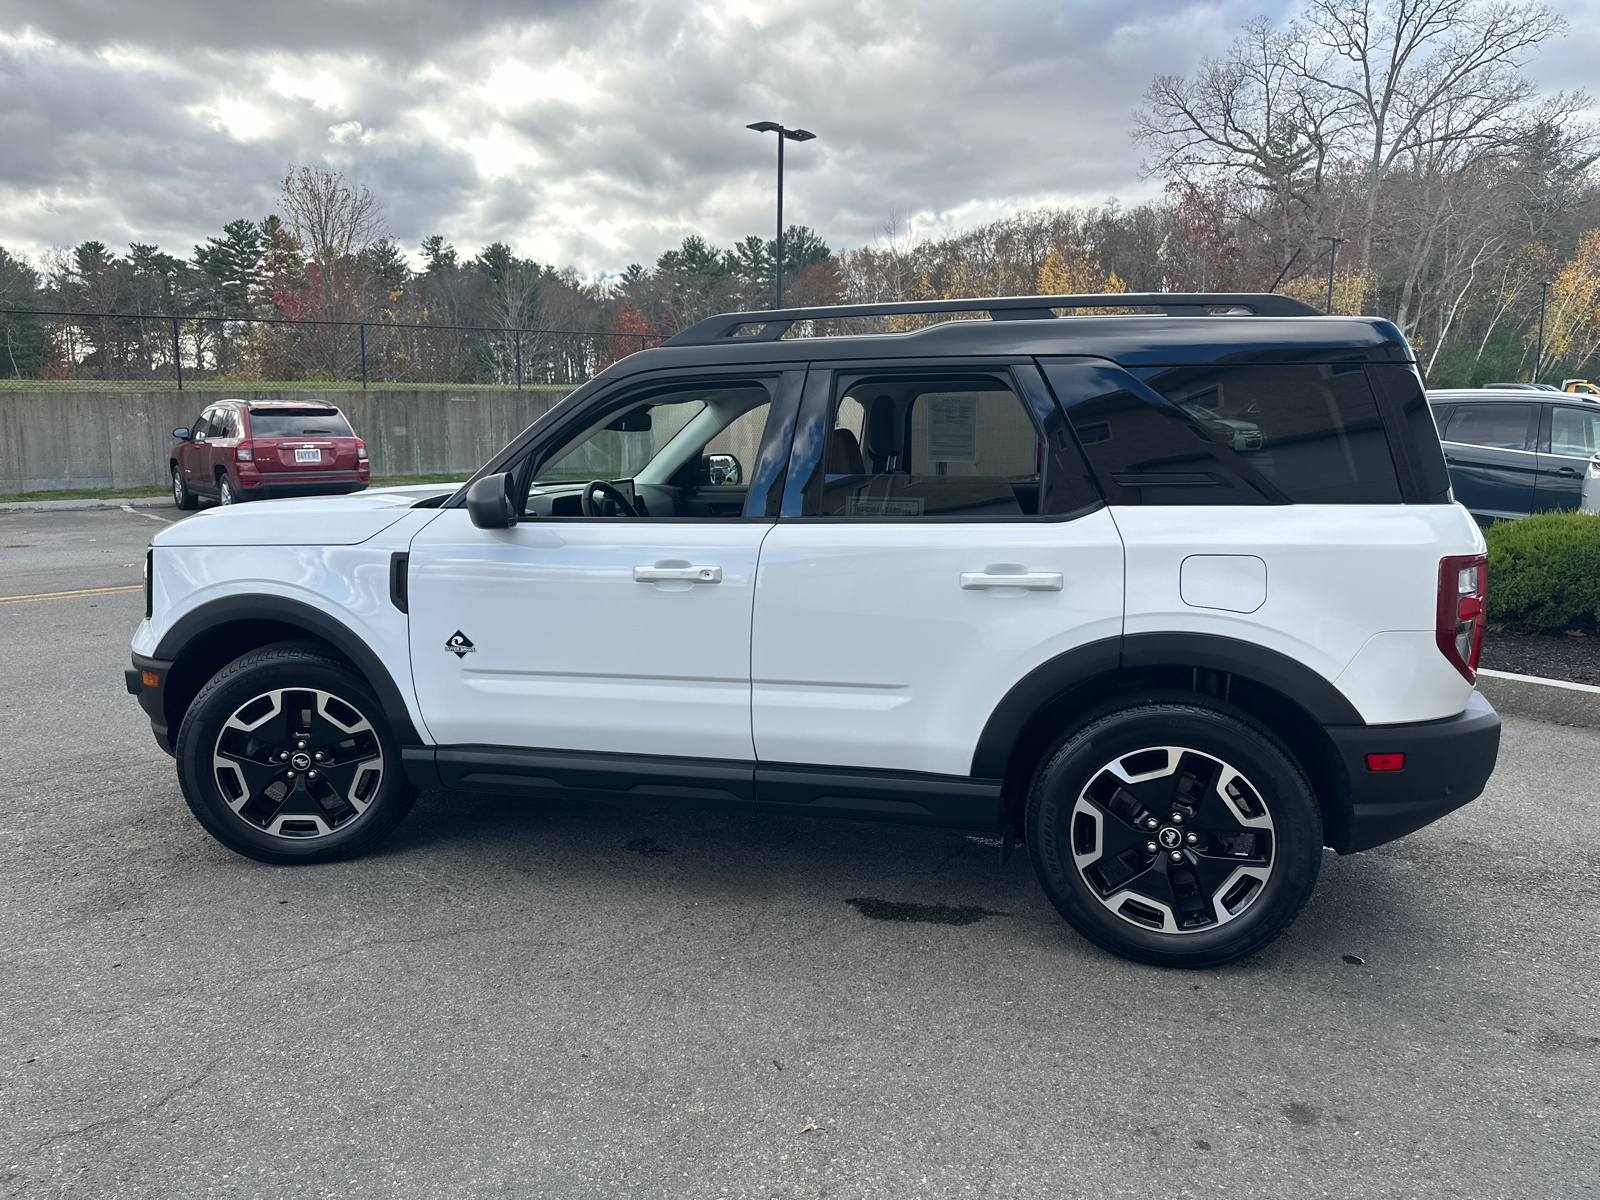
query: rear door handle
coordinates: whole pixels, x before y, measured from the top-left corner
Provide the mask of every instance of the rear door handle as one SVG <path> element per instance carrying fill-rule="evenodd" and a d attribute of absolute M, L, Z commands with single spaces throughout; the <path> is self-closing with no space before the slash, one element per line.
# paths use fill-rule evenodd
<path fill-rule="evenodd" d="M 648 583 L 674 581 L 714 584 L 722 581 L 723 575 L 721 566 L 700 566 L 674 561 L 664 561 L 651 566 L 636 566 L 633 571 L 633 577 L 636 582 Z"/>
<path fill-rule="evenodd" d="M 1569 467 L 1561 467 L 1555 474 L 1564 477 L 1577 477 L 1580 473 L 1576 469 Z"/>
<path fill-rule="evenodd" d="M 965 572 L 960 575 L 960 585 L 963 590 L 979 590 L 1004 587 L 1035 591 L 1062 591 L 1064 586 L 1064 576 L 1058 572 L 1035 572 L 995 573 L 985 572 Z"/>

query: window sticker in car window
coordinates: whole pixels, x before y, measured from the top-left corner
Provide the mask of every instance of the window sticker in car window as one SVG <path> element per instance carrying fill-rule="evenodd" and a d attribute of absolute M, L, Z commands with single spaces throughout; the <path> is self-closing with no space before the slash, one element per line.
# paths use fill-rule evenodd
<path fill-rule="evenodd" d="M 924 499 L 919 497 L 849 496 L 846 503 L 846 515 L 865 517 L 918 517 L 924 515 Z"/>
<path fill-rule="evenodd" d="M 978 396 L 974 393 L 929 393 L 920 398 L 926 416 L 927 430 L 928 458 L 935 462 L 977 463 L 978 459 Z"/>

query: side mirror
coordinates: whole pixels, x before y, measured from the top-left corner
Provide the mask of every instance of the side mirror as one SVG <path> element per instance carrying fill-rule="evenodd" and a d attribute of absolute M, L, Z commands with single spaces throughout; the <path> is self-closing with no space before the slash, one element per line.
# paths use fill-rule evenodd
<path fill-rule="evenodd" d="M 735 456 L 728 454 L 710 454 L 702 457 L 700 474 L 703 481 L 712 486 L 730 486 L 742 483 L 742 465 Z"/>
<path fill-rule="evenodd" d="M 189 440 L 191 430 L 187 427 L 180 427 L 173 430 L 173 435 L 175 439 L 182 441 Z"/>
<path fill-rule="evenodd" d="M 504 529 L 517 525 L 518 519 L 515 502 L 511 494 L 512 476 L 504 473 L 487 476 L 474 482 L 467 492 L 466 503 L 470 519 L 476 527 L 486 529 Z"/>

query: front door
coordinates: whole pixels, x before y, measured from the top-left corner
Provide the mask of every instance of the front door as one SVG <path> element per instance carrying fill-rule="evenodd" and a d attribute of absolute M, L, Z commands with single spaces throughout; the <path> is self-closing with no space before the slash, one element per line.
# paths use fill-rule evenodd
<path fill-rule="evenodd" d="M 754 741 L 760 765 L 757 792 L 771 807 L 866 817 L 885 811 L 931 823 L 980 824 L 977 805 L 932 781 L 915 796 L 868 796 L 857 778 L 849 788 L 821 787 L 809 798 L 795 789 L 805 772 L 790 772 L 779 790 L 771 764 L 881 769 L 968 778 L 984 725 L 1009 690 L 1033 669 L 1059 654 L 1100 641 L 1114 662 L 1123 609 L 1122 545 L 1110 513 L 1101 507 L 1063 420 L 1032 365 L 1002 363 L 936 371 L 838 368 L 831 383 L 813 366 L 791 465 L 797 520 L 782 519 L 763 544 L 756 598 L 752 663 Z"/>
<path fill-rule="evenodd" d="M 1533 511 L 1571 511 L 1580 508 L 1585 474 L 1600 448 L 1600 404 L 1558 404 L 1546 406 L 1548 426 L 1540 439 Z"/>
<path fill-rule="evenodd" d="M 416 536 L 409 551 L 409 596 L 412 666 L 423 717 L 436 743 L 475 745 L 748 761 L 753 758 L 749 703 L 750 625 L 758 551 L 773 522 L 763 515 L 746 516 L 743 499 L 755 494 L 744 473 L 758 466 L 766 440 L 786 439 L 793 424 L 769 419 L 784 379 L 756 377 L 707 386 L 681 386 L 626 396 L 583 418 L 583 429 L 557 429 L 521 463 L 524 517 L 510 530 L 476 529 L 464 509 L 448 509 Z"/>

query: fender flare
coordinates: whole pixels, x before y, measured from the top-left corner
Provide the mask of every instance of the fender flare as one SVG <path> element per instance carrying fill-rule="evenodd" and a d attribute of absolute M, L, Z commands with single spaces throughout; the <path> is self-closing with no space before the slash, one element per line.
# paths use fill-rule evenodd
<path fill-rule="evenodd" d="M 211 631 L 238 622 L 255 621 L 294 626 L 325 641 L 352 662 L 374 690 L 396 739 L 405 745 L 420 745 L 425 741 L 419 735 L 402 694 L 385 664 L 356 633 L 334 616 L 301 601 L 260 594 L 223 597 L 198 606 L 176 621 L 163 635 L 152 657 L 169 661 L 180 660 L 187 646 Z"/>
<path fill-rule="evenodd" d="M 1198 668 L 1242 677 L 1284 695 L 1321 726 L 1361 726 L 1367 724 L 1349 700 L 1329 680 L 1287 655 L 1249 642 L 1214 634 L 1164 632 L 1127 635 L 1089 643 L 1052 658 L 1025 675 L 994 708 L 975 747 L 971 772 L 977 778 L 1003 778 L 1016 742 L 1037 713 L 1052 701 L 1082 683 L 1123 670 L 1159 667 Z"/>

